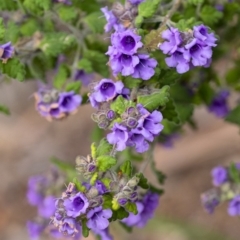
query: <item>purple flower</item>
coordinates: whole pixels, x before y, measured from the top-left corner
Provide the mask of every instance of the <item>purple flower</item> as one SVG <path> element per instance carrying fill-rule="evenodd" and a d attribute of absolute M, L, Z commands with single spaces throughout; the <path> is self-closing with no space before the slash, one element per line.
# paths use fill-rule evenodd
<path fill-rule="evenodd" d="M 90 210 L 87 215 L 88 220 L 87 223 L 88 228 L 92 229 L 103 230 L 107 228 L 109 224 L 109 220 L 107 219 L 111 218 L 112 214 L 112 211 L 109 209 L 102 209 L 102 207 L 100 206 Z"/>
<path fill-rule="evenodd" d="M 76 70 L 74 77 L 74 80 L 77 80 L 75 81 L 80 80 L 83 84 L 84 86 L 88 86 L 93 79 L 94 78 L 94 74 L 90 73 L 86 73 L 83 69 L 79 69 L 81 70 Z"/>
<path fill-rule="evenodd" d="M 215 186 L 219 186 L 225 183 L 226 181 L 227 183 L 228 177 L 228 172 L 226 168 L 219 166 L 217 167 L 216 167 L 212 170 L 211 174 L 213 179 L 213 183 Z"/>
<path fill-rule="evenodd" d="M 32 221 L 28 221 L 27 224 L 28 233 L 31 240 L 38 240 L 42 232 L 44 231 L 45 225 L 35 222 Z"/>
<path fill-rule="evenodd" d="M 116 150 L 121 151 L 125 149 L 126 147 L 126 143 L 128 139 L 128 129 L 124 126 L 117 123 L 115 123 L 112 129 L 112 133 L 110 133 L 107 135 L 107 139 L 110 144 L 116 144 Z"/>
<path fill-rule="evenodd" d="M 94 92 L 91 93 L 89 97 L 91 104 L 94 107 L 98 107 L 100 103 L 111 100 L 117 96 L 119 94 L 121 94 L 124 87 L 123 83 L 120 81 L 115 82 L 110 79 L 102 79 L 99 83 L 94 86 Z"/>
<path fill-rule="evenodd" d="M 74 111 L 78 108 L 82 101 L 82 97 L 74 92 L 75 91 L 70 91 L 72 92 L 61 92 L 59 95 L 59 110 L 62 112 L 70 113 Z"/>
<path fill-rule="evenodd" d="M 171 56 L 165 59 L 166 64 L 170 67 L 176 67 L 177 71 L 177 72 L 181 74 L 186 72 L 189 71 L 190 67 L 189 60 L 190 60 L 190 56 L 189 55 L 185 55 L 185 50 L 181 48 L 178 48 Z"/>
<path fill-rule="evenodd" d="M 145 1 L 146 0 L 128 0 L 131 4 L 135 5 L 139 5 L 141 3 Z"/>
<path fill-rule="evenodd" d="M 145 138 L 142 134 L 135 133 L 132 131 L 131 130 L 129 138 L 127 142 L 127 146 L 132 147 L 136 148 L 135 149 L 138 153 L 142 153 L 148 150 L 149 149 L 149 145 Z"/>
<path fill-rule="evenodd" d="M 157 61 L 154 59 L 149 57 L 149 55 L 145 54 L 138 54 L 139 62 L 134 68 L 134 72 L 131 76 L 135 78 L 140 78 L 143 80 L 149 80 L 155 73 L 154 69 L 157 65 Z"/>
<path fill-rule="evenodd" d="M 168 41 L 166 41 L 159 45 L 159 49 L 161 49 L 162 50 L 164 54 L 173 54 L 178 48 L 182 42 L 182 38 L 180 33 L 178 29 L 171 27 L 171 28 L 162 32 L 162 38 Z"/>
<path fill-rule="evenodd" d="M 112 58 L 110 58 L 110 65 L 113 71 L 113 74 L 116 75 L 119 73 L 120 73 L 124 76 L 128 76 L 134 73 L 135 69 L 135 67 L 139 64 L 139 60 L 138 56 L 132 55 L 122 54 L 120 54 Z"/>
<path fill-rule="evenodd" d="M 43 202 L 39 205 L 38 210 L 39 215 L 45 218 L 50 218 L 54 213 L 56 209 L 55 208 L 55 204 L 56 198 L 53 196 L 49 196 L 45 198 L 44 198 Z"/>
<path fill-rule="evenodd" d="M 136 51 L 143 46 L 143 43 L 139 40 L 141 40 L 141 37 L 133 32 L 133 31 L 129 29 L 124 31 L 119 32 L 115 32 L 111 37 L 111 42 L 113 46 L 113 47 L 117 49 L 117 52 L 126 54 L 127 55 L 132 55 L 138 52 Z"/>
<path fill-rule="evenodd" d="M 226 116 L 229 112 L 229 108 L 227 102 L 227 100 L 229 96 L 229 91 L 225 90 L 222 90 L 215 96 L 208 108 L 209 111 L 213 113 L 218 117 L 221 118 Z"/>
<path fill-rule="evenodd" d="M 201 201 L 203 206 L 208 213 L 211 214 L 213 213 L 215 209 L 220 203 L 220 195 L 218 190 L 216 189 L 212 189 L 207 192 L 203 193 L 201 196 Z"/>
<path fill-rule="evenodd" d="M 103 13 L 106 19 L 107 23 L 104 28 L 106 33 L 107 32 L 108 32 L 112 30 L 113 28 L 116 32 L 117 31 L 124 29 L 124 27 L 120 24 L 118 20 L 115 16 L 112 11 L 109 11 L 107 6 L 103 8 L 101 8 L 101 10 Z"/>
<path fill-rule="evenodd" d="M 14 48 L 11 43 L 12 42 L 8 42 L 8 43 L 1 45 L 0 46 L 0 59 L 4 61 L 2 62 L 7 62 L 8 59 L 12 57 L 14 52 Z"/>
<path fill-rule="evenodd" d="M 184 58 L 187 59 L 191 58 L 191 63 L 192 61 L 193 66 L 208 66 L 209 64 L 208 60 L 210 60 L 212 56 L 212 50 L 211 46 L 207 45 L 201 41 L 195 38 L 188 44 L 184 47 L 189 51 L 185 51 L 184 54 Z"/>
<path fill-rule="evenodd" d="M 104 184 L 99 180 L 97 180 L 95 184 L 95 186 L 97 189 L 99 194 L 101 195 L 107 192 L 108 192 L 108 190 Z"/>
<path fill-rule="evenodd" d="M 208 33 L 208 29 L 207 27 L 203 25 L 198 25 L 200 26 L 194 26 L 194 30 L 193 34 L 196 39 L 198 39 L 204 43 L 205 45 L 214 47 L 218 45 L 216 43 L 217 39 L 213 33 Z"/>
<path fill-rule="evenodd" d="M 80 215 L 81 214 L 85 214 L 87 209 L 89 205 L 89 204 L 88 200 L 84 194 L 79 192 L 79 193 L 64 200 L 64 203 L 63 203 L 66 210 L 67 215 L 71 217 L 76 217 Z"/>
<path fill-rule="evenodd" d="M 122 222 L 129 226 L 136 226 L 140 228 L 145 226 L 150 219 L 153 218 L 154 213 L 159 203 L 159 195 L 155 193 L 148 191 L 145 195 L 141 202 L 137 202 L 138 215 L 133 215 L 131 212 L 128 217 L 122 220 Z"/>
<path fill-rule="evenodd" d="M 44 198 L 43 188 L 47 185 L 47 179 L 44 177 L 40 175 L 38 176 L 34 176 L 30 178 L 29 177 L 28 186 L 27 197 L 28 201 L 31 205 L 36 206 L 42 203 Z"/>
<path fill-rule="evenodd" d="M 65 235 L 74 236 L 78 233 L 80 232 L 80 228 L 79 224 L 74 220 L 76 219 L 70 218 L 65 218 L 60 226 L 59 231 L 61 232 Z"/>
<path fill-rule="evenodd" d="M 239 216 L 240 214 L 240 195 L 238 195 L 234 197 L 229 203 L 228 210 L 228 214 L 231 216 Z"/>

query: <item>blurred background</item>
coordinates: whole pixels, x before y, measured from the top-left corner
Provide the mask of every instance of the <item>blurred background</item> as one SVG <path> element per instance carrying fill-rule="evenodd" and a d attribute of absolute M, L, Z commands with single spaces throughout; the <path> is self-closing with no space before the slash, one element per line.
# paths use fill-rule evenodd
<path fill-rule="evenodd" d="M 200 194 L 211 187 L 210 171 L 214 166 L 231 162 L 240 162 L 240 139 L 239 130 L 236 126 L 225 123 L 209 113 L 204 108 L 196 109 L 194 116 L 199 128 L 197 132 L 185 127 L 185 134 L 176 140 L 173 148 L 167 149 L 160 145 L 155 148 L 154 154 L 158 169 L 162 171 L 168 176 L 164 187 L 165 193 L 162 197 L 154 220 L 150 221 L 147 227 L 143 229 L 135 229 L 131 235 L 127 234 L 115 224 L 111 230 L 116 240 L 128 239 L 149 240 L 239 240 L 240 219 L 228 217 L 226 206 L 220 206 L 212 216 L 205 213 L 200 202 Z M 41 174 L 47 171 L 50 165 L 49 159 L 52 155 L 73 163 L 76 156 L 80 154 L 84 156 L 89 153 L 89 148 L 91 140 L 91 131 L 94 125 L 90 117 L 92 110 L 91 106 L 84 106 L 79 109 L 78 113 L 63 121 L 50 123 L 38 115 L 34 108 L 34 100 L 31 95 L 36 89 L 36 83 L 30 82 L 21 83 L 12 81 L 11 85 L 5 84 L 0 86 L 0 102 L 8 106 L 11 110 L 11 116 L 0 115 L 0 212 L 0 240 L 27 240 L 28 236 L 25 226 L 27 220 L 32 219 L 36 213 L 36 209 L 28 204 L 25 197 L 28 177 L 37 174 Z"/>

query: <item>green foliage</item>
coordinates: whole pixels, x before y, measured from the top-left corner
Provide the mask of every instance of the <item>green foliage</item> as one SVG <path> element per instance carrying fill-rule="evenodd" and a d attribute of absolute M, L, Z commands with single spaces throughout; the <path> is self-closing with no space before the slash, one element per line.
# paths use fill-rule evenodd
<path fill-rule="evenodd" d="M 86 239 L 89 235 L 89 233 L 90 229 L 88 228 L 86 222 L 87 224 L 87 219 L 83 219 L 82 222 L 82 234 Z"/>
<path fill-rule="evenodd" d="M 205 3 L 204 2 L 204 0 L 188 0 L 186 1 L 190 4 L 196 5 Z"/>
<path fill-rule="evenodd" d="M 124 206 L 127 211 L 132 213 L 136 215 L 138 212 L 136 204 L 132 202 L 129 202 Z"/>
<path fill-rule="evenodd" d="M 170 85 L 174 84 L 180 79 L 181 75 L 178 74 L 175 70 L 169 69 L 162 69 L 158 78 L 160 80 L 158 80 L 161 85 Z"/>
<path fill-rule="evenodd" d="M 60 32 L 58 33 L 50 33 L 46 34 L 41 42 L 40 47 L 41 50 L 48 56 L 57 56 L 61 53 L 62 53 L 76 43 L 76 39 L 72 35 Z"/>
<path fill-rule="evenodd" d="M 108 68 L 106 64 L 108 60 L 108 58 L 102 53 L 98 51 L 90 50 L 86 50 L 83 57 L 90 61 L 92 63 L 92 67 L 95 72 L 98 73 L 104 77 L 108 77 L 109 76 L 109 72 Z"/>
<path fill-rule="evenodd" d="M 1 41 L 4 37 L 5 31 L 4 22 L 3 24 L 3 20 L 4 19 L 0 18 L 0 39 Z"/>
<path fill-rule="evenodd" d="M 152 161 L 151 166 L 151 168 L 157 178 L 159 184 L 163 184 L 166 178 L 166 176 L 160 171 L 156 168 L 156 165 L 154 161 Z"/>
<path fill-rule="evenodd" d="M 71 181 L 75 184 L 75 188 L 76 187 L 78 191 L 83 192 L 86 190 L 86 187 L 81 184 L 77 178 L 75 178 Z"/>
<path fill-rule="evenodd" d="M 91 30 L 92 32 L 97 33 L 103 33 L 104 31 L 104 26 L 106 23 L 105 17 L 104 19 L 102 16 L 102 12 L 98 11 L 96 12 L 94 12 L 86 16 L 83 20 Z"/>
<path fill-rule="evenodd" d="M 87 4 L 86 5 L 86 1 L 74 0 L 72 0 L 74 6 L 78 7 L 80 9 L 85 12 L 89 14 L 90 13 L 97 11 L 100 9 L 100 5 L 98 4 L 97 0 L 87 0 Z"/>
<path fill-rule="evenodd" d="M 105 155 L 109 155 L 113 147 L 112 145 L 108 143 L 108 142 L 104 137 L 100 142 L 98 147 L 97 150 L 96 155 L 99 156 Z"/>
<path fill-rule="evenodd" d="M 163 116 L 163 118 L 173 122 L 177 124 L 181 123 L 180 122 L 179 118 L 175 105 L 174 101 L 170 98 L 165 107 L 161 112 L 162 112 Z"/>
<path fill-rule="evenodd" d="M 200 13 L 200 16 L 204 23 L 210 26 L 211 25 L 215 24 L 223 17 L 223 13 L 219 11 L 214 7 L 207 5 L 205 5 L 202 9 Z"/>
<path fill-rule="evenodd" d="M 240 91 L 240 69 L 237 65 L 236 67 L 232 68 L 227 72 L 226 76 L 226 80 L 228 84 L 234 88 L 236 89 L 234 90 Z"/>
<path fill-rule="evenodd" d="M 125 161 L 120 167 L 120 171 L 121 169 L 122 173 L 129 177 L 131 177 L 132 173 L 132 166 L 131 161 L 127 160 L 129 161 Z"/>
<path fill-rule="evenodd" d="M 69 6 L 64 5 L 60 6 L 57 10 L 57 11 L 59 18 L 63 20 L 63 21 L 70 22 L 76 19 L 78 15 L 78 11 L 77 10 L 74 6 Z"/>
<path fill-rule="evenodd" d="M 139 87 L 139 86 L 143 81 L 140 79 L 133 78 L 129 76 L 127 77 L 123 77 L 122 82 L 123 82 L 125 87 L 128 88 L 133 89 L 131 88 Z"/>
<path fill-rule="evenodd" d="M 106 209 L 111 209 L 112 207 L 112 196 L 109 194 L 104 194 L 103 197 L 103 208 Z"/>
<path fill-rule="evenodd" d="M 212 100 L 215 95 L 215 93 L 208 82 L 206 82 L 202 84 L 199 89 L 198 93 L 202 100 L 208 105 L 210 104 Z"/>
<path fill-rule="evenodd" d="M 79 81 L 75 82 L 72 82 L 67 84 L 65 90 L 68 92 L 73 91 L 77 94 L 79 94 L 81 87 L 81 82 Z"/>
<path fill-rule="evenodd" d="M 188 19 L 181 19 L 181 20 L 177 22 L 176 27 L 181 31 L 186 31 L 193 28 L 193 26 L 201 24 L 200 23 L 199 21 L 198 23 L 194 17 L 192 17 Z"/>
<path fill-rule="evenodd" d="M 225 119 L 227 122 L 233 123 L 239 125 L 240 125 L 240 105 L 239 105 L 233 109 L 227 116 Z"/>
<path fill-rule="evenodd" d="M 108 170 L 113 166 L 116 164 L 117 160 L 114 158 L 110 156 L 102 155 L 104 156 L 100 156 L 96 159 L 97 165 L 97 166 L 99 170 L 100 171 L 104 172 Z"/>
<path fill-rule="evenodd" d="M 41 11 L 45 11 L 50 9 L 51 4 L 51 0 L 24 0 L 23 5 L 27 10 L 31 12 L 38 13 Z"/>
<path fill-rule="evenodd" d="M 138 10 L 138 17 L 147 18 L 151 17 L 152 16 L 153 16 L 161 2 L 161 0 L 147 0 L 143 2 L 139 5 Z"/>
<path fill-rule="evenodd" d="M 53 86 L 57 89 L 61 90 L 65 83 L 66 83 L 68 75 L 68 70 L 66 66 L 65 65 L 61 65 L 59 68 L 57 73 L 55 77 L 54 78 L 53 82 Z"/>
<path fill-rule="evenodd" d="M 90 184 L 93 186 L 96 182 L 98 178 L 98 172 L 95 172 L 91 178 L 90 180 Z"/>
<path fill-rule="evenodd" d="M 35 32 L 39 30 L 39 23 L 35 20 L 37 19 L 33 19 L 32 17 L 32 19 L 28 19 L 28 21 L 24 21 L 26 22 L 22 24 L 20 30 L 21 34 L 24 36 L 32 36 Z"/>
<path fill-rule="evenodd" d="M 113 211 L 113 215 L 112 216 L 111 221 L 121 220 L 128 217 L 129 215 L 129 213 L 122 207 L 121 207 L 117 210 Z"/>
<path fill-rule="evenodd" d="M 18 58 L 8 59 L 7 63 L 4 63 L 0 62 L 0 71 L 2 74 L 6 74 L 9 77 L 13 79 L 15 79 L 19 81 L 23 81 L 25 79 L 25 75 L 26 73 L 25 66 L 17 59 Z"/>
<path fill-rule="evenodd" d="M 93 159 L 96 159 L 97 155 L 97 148 L 95 143 L 92 143 L 91 146 L 91 155 Z"/>
<path fill-rule="evenodd" d="M 132 101 L 128 100 L 127 100 L 121 96 L 118 96 L 118 97 L 115 101 L 111 103 L 111 109 L 120 115 L 126 111 L 126 109 L 132 106 L 134 107 L 135 104 Z"/>
<path fill-rule="evenodd" d="M 239 185 L 240 181 L 240 174 L 238 168 L 237 168 L 235 163 L 231 163 L 228 170 L 229 172 L 229 174 L 231 178 L 234 182 L 234 183 L 238 183 Z"/>
<path fill-rule="evenodd" d="M 170 87 L 168 86 L 164 86 L 157 92 L 150 95 L 146 95 L 138 96 L 137 98 L 137 102 L 141 104 L 147 109 L 150 111 L 153 111 L 157 109 L 161 106 L 165 106 L 166 104 L 169 100 L 169 93 Z"/>
<path fill-rule="evenodd" d="M 0 105 L 0 113 L 2 113 L 6 115 L 10 115 L 10 110 L 8 109 L 9 108 L 3 105 Z"/>
<path fill-rule="evenodd" d="M 0 0 L 0 8 L 3 12 L 5 10 L 12 11 L 17 9 L 17 2 L 15 1 L 4 0 Z"/>
<path fill-rule="evenodd" d="M 89 73 L 93 72 L 93 69 L 92 62 L 85 58 L 82 58 L 78 63 L 78 69 L 83 70 L 87 73 Z"/>
<path fill-rule="evenodd" d="M 5 29 L 5 32 L 4 37 L 5 41 L 11 41 L 13 44 L 17 42 L 19 35 L 19 27 L 12 21 L 8 21 L 7 25 Z"/>
<path fill-rule="evenodd" d="M 149 188 L 148 181 L 144 176 L 142 173 L 140 173 L 136 174 L 136 178 L 137 176 L 139 179 L 138 187 L 139 186 L 144 189 L 148 189 Z"/>

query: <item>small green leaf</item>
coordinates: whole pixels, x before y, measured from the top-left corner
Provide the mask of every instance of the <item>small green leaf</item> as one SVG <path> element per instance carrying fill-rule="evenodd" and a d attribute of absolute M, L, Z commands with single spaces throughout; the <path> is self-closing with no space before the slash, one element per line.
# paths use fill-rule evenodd
<path fill-rule="evenodd" d="M 109 155 L 113 147 L 112 145 L 107 142 L 106 138 L 103 138 L 100 142 L 98 147 L 97 150 L 97 156 L 108 155 Z"/>
<path fill-rule="evenodd" d="M 149 188 L 148 181 L 144 176 L 142 173 L 140 173 L 136 174 L 136 178 L 137 176 L 139 179 L 139 181 L 138 186 L 142 187 L 144 189 L 148 189 Z"/>
<path fill-rule="evenodd" d="M 87 224 L 87 219 L 83 219 L 82 222 L 82 234 L 85 238 L 89 236 L 89 231 L 91 230 L 87 227 L 86 222 Z"/>
<path fill-rule="evenodd" d="M 61 5 L 63 6 L 59 6 L 59 8 L 57 10 L 58 16 L 59 14 L 60 19 L 64 20 L 62 21 L 70 22 L 77 18 L 78 13 L 76 7 L 72 6 Z"/>
<path fill-rule="evenodd" d="M 238 168 L 237 168 L 235 163 L 231 163 L 228 170 L 229 170 L 229 174 L 231 178 L 234 182 L 235 183 L 239 184 L 240 182 L 240 174 Z"/>
<path fill-rule="evenodd" d="M 240 125 L 240 105 L 239 105 L 236 107 L 226 116 L 225 120 L 228 122 L 233 123 L 239 125 Z"/>
<path fill-rule="evenodd" d="M 77 82 L 72 82 L 67 84 L 66 87 L 65 91 L 66 90 L 68 92 L 73 91 L 77 94 L 79 94 L 81 87 L 81 82 L 79 81 L 75 81 Z"/>
<path fill-rule="evenodd" d="M 138 212 L 137 207 L 135 203 L 131 202 L 129 202 L 124 206 L 127 211 L 133 213 L 135 216 Z"/>
<path fill-rule="evenodd" d="M 109 194 L 104 194 L 103 197 L 103 208 L 106 209 L 112 209 L 112 201 L 113 199 L 111 195 Z"/>
<path fill-rule="evenodd" d="M 111 179 L 107 178 L 102 178 L 101 180 L 104 185 L 109 189 L 110 187 Z"/>
<path fill-rule="evenodd" d="M 163 115 L 163 118 L 175 123 L 175 124 L 179 124 L 180 122 L 177 110 L 176 109 L 174 101 L 170 98 L 166 105 L 166 107 L 161 111 Z"/>
<path fill-rule="evenodd" d="M 157 11 L 159 4 L 160 6 L 161 0 L 147 0 L 143 2 L 138 6 L 138 15 L 143 18 L 143 17 L 146 18 L 153 16 L 156 11 Z"/>
<path fill-rule="evenodd" d="M 61 65 L 58 71 L 56 76 L 55 77 L 53 81 L 53 86 L 57 89 L 61 90 L 65 83 L 66 83 L 68 75 L 68 70 L 65 65 Z"/>
<path fill-rule="evenodd" d="M 150 95 L 138 96 L 137 101 L 137 102 L 141 104 L 147 109 L 150 111 L 153 111 L 157 109 L 161 106 L 165 106 L 166 104 L 169 100 L 169 93 L 170 87 L 168 86 L 164 86 L 157 92 Z"/>
<path fill-rule="evenodd" d="M 204 83 L 200 86 L 199 90 L 198 94 L 199 92 L 199 95 L 202 99 L 207 105 L 211 105 L 210 104 L 215 95 L 215 93 L 208 82 L 205 83 Z"/>
<path fill-rule="evenodd" d="M 114 158 L 110 156 L 104 155 L 97 157 L 96 161 L 97 165 L 97 166 L 99 170 L 100 171 L 104 172 L 108 170 L 116 164 L 117 160 Z"/>
<path fill-rule="evenodd" d="M 129 161 L 125 161 L 120 167 L 120 171 L 121 169 L 122 173 L 129 177 L 131 177 L 132 173 L 132 166 L 131 161 L 127 160 Z"/>
<path fill-rule="evenodd" d="M 208 25 L 212 25 L 217 23 L 223 16 L 223 12 L 219 11 L 214 7 L 213 6 L 205 5 L 202 9 L 200 13 L 200 16 L 203 21 Z"/>
<path fill-rule="evenodd" d="M 113 215 L 112 216 L 111 221 L 121 220 L 128 217 L 129 215 L 129 213 L 122 207 L 121 207 L 117 210 L 113 211 Z"/>
<path fill-rule="evenodd" d="M 175 84 L 177 80 L 179 80 L 181 76 L 181 75 L 176 72 L 175 70 L 167 69 L 162 69 L 159 76 L 159 81 L 161 85 L 168 85 Z"/>
<path fill-rule="evenodd" d="M 90 184 L 93 186 L 96 182 L 98 177 L 98 172 L 95 172 L 91 178 L 90 180 Z"/>
<path fill-rule="evenodd" d="M 0 18 L 0 39 L 1 41 L 4 37 L 5 31 L 4 22 L 3 24 L 3 20 L 4 19 Z"/>
<path fill-rule="evenodd" d="M 152 161 L 151 166 L 152 169 L 154 173 L 157 178 L 158 182 L 161 184 L 163 184 L 166 178 L 166 176 L 160 171 L 156 168 L 156 165 L 154 161 Z"/>
<path fill-rule="evenodd" d="M 104 24 L 105 26 L 106 22 L 105 18 L 102 17 L 102 12 L 98 11 L 87 15 L 83 20 L 91 30 L 92 32 L 97 33 L 103 33 L 104 29 Z"/>
<path fill-rule="evenodd" d="M 85 71 L 83 72 L 89 73 L 93 72 L 93 69 L 91 61 L 87 60 L 89 59 L 83 58 L 78 62 L 78 69 L 83 70 Z"/>
<path fill-rule="evenodd" d="M 96 143 L 92 143 L 91 146 L 91 155 L 94 160 L 97 156 L 97 150 Z"/>
<path fill-rule="evenodd" d="M 74 178 L 72 182 L 74 183 L 76 188 L 77 188 L 78 191 L 83 192 L 86 190 L 86 187 L 81 184 L 77 178 Z"/>
<path fill-rule="evenodd" d="M 0 113 L 2 113 L 6 115 L 10 115 L 10 111 L 9 110 L 6 106 L 2 105 L 0 105 Z"/>
<path fill-rule="evenodd" d="M 117 210 L 121 207 L 117 200 L 118 199 L 113 198 L 112 201 L 112 209 L 116 211 Z"/>
<path fill-rule="evenodd" d="M 149 191 L 154 192 L 152 193 L 157 193 L 157 194 L 161 195 L 165 192 L 164 191 L 163 189 L 160 189 L 156 187 L 151 184 L 149 186 Z"/>
<path fill-rule="evenodd" d="M 126 101 L 122 96 L 118 96 L 116 100 L 112 102 L 110 108 L 111 106 L 111 109 L 121 115 L 126 109 Z"/>

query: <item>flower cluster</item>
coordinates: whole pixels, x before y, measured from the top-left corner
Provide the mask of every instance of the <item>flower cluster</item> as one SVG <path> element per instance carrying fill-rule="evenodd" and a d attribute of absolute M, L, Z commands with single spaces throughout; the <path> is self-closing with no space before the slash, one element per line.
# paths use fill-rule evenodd
<path fill-rule="evenodd" d="M 64 185 L 65 178 L 59 175 L 59 173 L 53 168 L 49 175 L 40 175 L 34 176 L 29 178 L 28 185 L 27 198 L 29 203 L 33 206 L 37 207 L 38 211 L 38 216 L 35 221 L 27 221 L 27 226 L 30 238 L 30 239 L 34 240 L 38 239 L 40 235 L 44 232 L 48 232 L 52 237 L 58 237 L 63 235 L 57 233 L 56 229 L 53 225 L 49 225 L 49 218 L 54 214 L 55 210 L 56 193 L 61 192 Z"/>
<path fill-rule="evenodd" d="M 116 75 L 120 73 L 124 76 L 131 76 L 134 78 L 139 78 L 143 80 L 148 80 L 154 75 L 155 71 L 154 69 L 157 65 L 157 61 L 149 56 L 148 54 L 144 53 L 138 53 L 138 50 L 143 47 L 143 43 L 141 41 L 141 37 L 135 33 L 132 29 L 127 29 L 129 30 L 115 32 L 111 36 L 111 42 L 112 46 L 109 46 L 108 51 L 106 54 L 110 56 L 109 64 L 112 70 L 114 75 Z"/>
<path fill-rule="evenodd" d="M 238 163 L 236 164 L 232 164 L 228 167 L 218 166 L 213 169 L 211 173 L 213 181 L 214 188 L 202 194 L 201 197 L 202 203 L 206 211 L 211 214 L 220 203 L 227 201 L 228 203 L 228 214 L 231 216 L 240 216 L 240 190 L 239 186 L 240 176 L 240 164 Z"/>
<path fill-rule="evenodd" d="M 61 119 L 69 115 L 70 114 L 74 114 L 81 103 L 82 99 L 82 97 L 74 92 L 75 91 L 65 92 L 60 92 L 57 90 L 53 89 L 47 90 L 49 89 L 42 89 L 40 90 L 34 94 L 36 102 L 36 108 L 40 115 L 44 117 L 48 120 L 50 121 L 53 119 Z"/>
<path fill-rule="evenodd" d="M 216 117 L 222 118 L 226 116 L 229 112 L 229 107 L 227 102 L 229 95 L 229 91 L 225 90 L 222 90 L 214 97 L 211 103 L 208 107 L 208 110 L 213 113 Z"/>
<path fill-rule="evenodd" d="M 6 63 L 8 59 L 9 59 L 13 56 L 14 52 L 14 48 L 11 43 L 12 42 L 7 42 L 9 43 L 6 43 L 2 45 L 0 45 L 0 59 L 4 62 L 2 63 Z"/>
<path fill-rule="evenodd" d="M 216 42 L 217 40 L 213 33 L 209 33 L 209 31 L 207 27 L 203 25 L 194 26 L 193 30 L 186 32 L 181 32 L 177 29 L 172 27 L 169 29 L 162 32 L 162 38 L 167 41 L 159 44 L 159 48 L 161 49 L 164 54 L 168 54 L 170 56 L 165 59 L 166 63 L 169 67 L 176 67 L 177 72 L 181 74 L 187 72 L 190 68 L 198 66 L 209 67 L 211 62 L 212 52 L 212 47 L 215 47 L 217 45 Z"/>
<path fill-rule="evenodd" d="M 123 113 L 121 117 L 122 121 L 118 123 L 114 123 L 114 124 L 111 130 L 112 132 L 107 135 L 107 139 L 110 143 L 115 145 L 117 151 L 123 151 L 127 146 L 134 147 L 137 152 L 141 153 L 147 151 L 149 147 L 149 143 L 147 142 L 152 142 L 157 135 L 162 131 L 163 127 L 164 126 L 160 123 L 163 118 L 160 112 L 156 110 L 151 113 L 146 110 L 140 103 L 135 107 L 130 107 Z"/>
<path fill-rule="evenodd" d="M 102 205 L 103 201 L 102 195 L 107 192 L 106 188 L 101 181 L 97 181 L 94 187 L 87 183 L 84 184 L 83 192 L 78 191 L 73 183 L 70 183 L 66 191 L 63 193 L 61 198 L 56 201 L 56 205 L 57 209 L 52 219 L 53 224 L 59 231 L 65 235 L 77 238 L 81 235 L 82 225 L 82 221 L 86 221 L 86 226 L 94 232 L 97 232 L 97 234 L 101 234 L 103 230 L 107 230 L 109 224 L 109 220 L 112 216 L 112 209 L 103 209 Z"/>
<path fill-rule="evenodd" d="M 139 213 L 135 215 L 131 213 L 130 213 L 128 217 L 122 220 L 123 223 L 130 227 L 135 226 L 140 228 L 145 226 L 149 220 L 153 217 L 155 211 L 159 203 L 159 195 L 155 193 L 148 191 L 143 197 L 142 199 L 137 201 L 136 203 L 138 212 Z"/>

